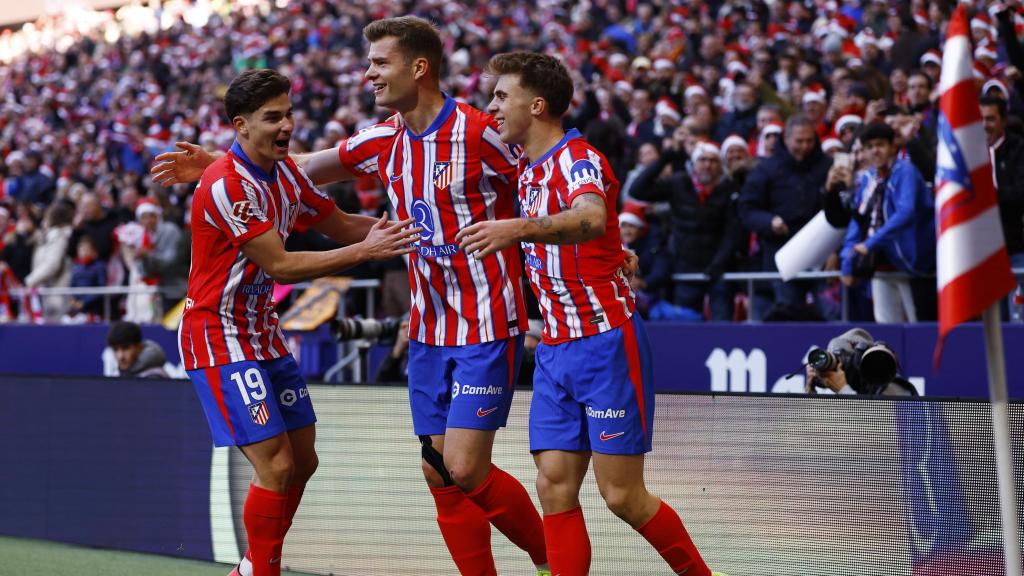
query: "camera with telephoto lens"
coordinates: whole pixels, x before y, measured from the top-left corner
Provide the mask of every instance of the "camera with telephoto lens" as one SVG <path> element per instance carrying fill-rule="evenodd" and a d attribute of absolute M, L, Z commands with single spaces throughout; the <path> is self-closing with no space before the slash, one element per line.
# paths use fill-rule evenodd
<path fill-rule="evenodd" d="M 859 394 L 874 394 L 889 384 L 898 375 L 899 363 L 893 351 L 885 342 L 876 341 L 872 343 L 862 342 L 852 342 L 851 350 L 837 349 L 832 351 L 816 348 L 808 353 L 807 364 L 819 374 L 835 371 L 841 363 L 848 384 Z M 826 384 L 816 377 L 812 381 L 815 387 L 825 388 Z"/>
<path fill-rule="evenodd" d="M 394 340 L 398 333 L 402 319 L 395 317 L 388 317 L 383 319 L 343 318 L 334 320 L 332 328 L 334 336 L 337 341 L 363 340 L 368 341 L 385 341 Z"/>

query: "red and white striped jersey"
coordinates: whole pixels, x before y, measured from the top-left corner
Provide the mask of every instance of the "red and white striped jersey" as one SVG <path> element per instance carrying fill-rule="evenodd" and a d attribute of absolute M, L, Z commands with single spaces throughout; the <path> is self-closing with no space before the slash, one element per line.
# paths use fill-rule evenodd
<path fill-rule="evenodd" d="M 378 174 L 385 187 L 398 219 L 414 218 L 423 231 L 415 252 L 409 255 L 409 274 L 412 291 L 410 318 L 410 338 L 424 344 L 450 346 L 489 342 L 514 336 L 525 331 L 527 319 L 522 291 L 522 267 L 516 246 L 482 259 L 468 258 L 454 239 L 459 230 L 477 222 L 515 217 L 516 154 L 500 140 L 496 122 L 488 115 L 447 96 L 442 111 L 423 134 L 414 134 L 403 122 L 400 114 L 357 133 L 339 145 L 339 161 L 354 174 Z"/>
<path fill-rule="evenodd" d="M 307 227 L 319 222 L 335 209 L 333 201 L 317 189 L 290 158 L 276 163 L 270 175 L 252 164 L 236 141 L 229 151 L 206 169 L 194 194 L 192 208 L 192 258 L 185 311 L 179 330 L 180 355 L 187 370 L 221 365 L 244 360 L 265 360 L 281 357 L 289 353 L 279 326 L 272 296 L 273 280 L 267 273 L 244 255 L 241 248 L 246 242 L 270 230 L 276 230 L 284 242 L 296 224 Z"/>
<path fill-rule="evenodd" d="M 519 196 L 522 217 L 529 218 L 552 216 L 569 209 L 574 199 L 582 194 L 595 193 L 604 199 L 607 211 L 605 235 L 580 244 L 557 245 L 523 243 L 528 275 L 544 316 L 543 343 L 554 344 L 601 333 L 616 328 L 630 319 L 635 308 L 634 296 L 621 269 L 624 260 L 619 231 L 616 207 L 619 185 L 606 158 L 583 139 L 574 128 L 546 154 L 533 163 L 524 157 L 520 159 Z"/>

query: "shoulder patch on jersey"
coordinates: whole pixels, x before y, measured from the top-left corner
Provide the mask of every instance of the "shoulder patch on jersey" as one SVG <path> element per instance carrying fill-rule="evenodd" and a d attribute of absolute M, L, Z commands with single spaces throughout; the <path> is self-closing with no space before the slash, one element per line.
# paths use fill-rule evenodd
<path fill-rule="evenodd" d="M 242 200 L 233 203 L 232 208 L 232 217 L 236 220 L 243 224 L 248 223 L 252 216 L 251 203 L 249 200 Z"/>
<path fill-rule="evenodd" d="M 589 184 L 602 185 L 599 169 L 588 159 L 581 159 L 575 161 L 570 168 L 568 187 L 570 193 L 574 192 L 583 186 Z"/>

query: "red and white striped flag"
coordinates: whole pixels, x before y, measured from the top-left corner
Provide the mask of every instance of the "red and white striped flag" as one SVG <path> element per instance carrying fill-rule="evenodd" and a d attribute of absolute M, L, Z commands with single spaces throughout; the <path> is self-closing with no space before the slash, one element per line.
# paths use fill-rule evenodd
<path fill-rule="evenodd" d="M 965 6 L 959 5 L 953 14 L 943 51 L 936 184 L 937 265 L 939 300 L 939 341 L 936 350 L 937 363 L 945 336 L 959 324 L 976 317 L 1012 290 L 1016 285 L 1005 246 L 988 148 L 982 122 L 977 89 L 972 74 L 972 57 Z"/>

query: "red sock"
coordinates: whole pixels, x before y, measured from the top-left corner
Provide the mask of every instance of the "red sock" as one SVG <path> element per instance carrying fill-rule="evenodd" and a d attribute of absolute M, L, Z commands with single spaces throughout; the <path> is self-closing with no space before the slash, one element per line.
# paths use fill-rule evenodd
<path fill-rule="evenodd" d="M 243 509 L 243 519 L 248 535 L 249 550 L 251 554 L 253 566 L 253 576 L 279 576 L 281 568 L 281 552 L 283 541 L 283 532 L 282 528 L 288 496 L 251 484 Z"/>
<path fill-rule="evenodd" d="M 511 541 L 522 549 L 528 552 L 534 564 L 538 566 L 547 562 L 543 523 L 526 489 L 513 477 L 493 464 L 491 470 L 483 483 L 467 495 L 477 506 L 483 510 L 488 520 Z"/>
<path fill-rule="evenodd" d="M 293 522 L 294 516 L 301 501 L 304 491 L 304 485 L 290 487 L 287 492 L 287 501 L 285 509 L 285 514 L 283 520 L 282 537 L 287 534 Z"/>
<path fill-rule="evenodd" d="M 701 557 L 677 513 L 665 503 L 661 501 L 661 506 L 654 516 L 645 524 L 637 530 L 658 552 L 665 560 L 676 574 L 686 574 L 686 576 L 710 576 L 710 570 Z"/>
<path fill-rule="evenodd" d="M 577 507 L 561 513 L 545 515 L 543 521 L 547 547 L 548 559 L 552 574 L 557 574 L 561 576 L 586 576 L 589 572 L 591 561 L 591 545 L 581 507 Z"/>
<path fill-rule="evenodd" d="M 462 576 L 496 576 L 496 570 L 490 545 L 490 525 L 482 510 L 475 504 L 456 486 L 440 488 L 431 488 L 438 514 L 437 521 L 450 554 Z"/>

